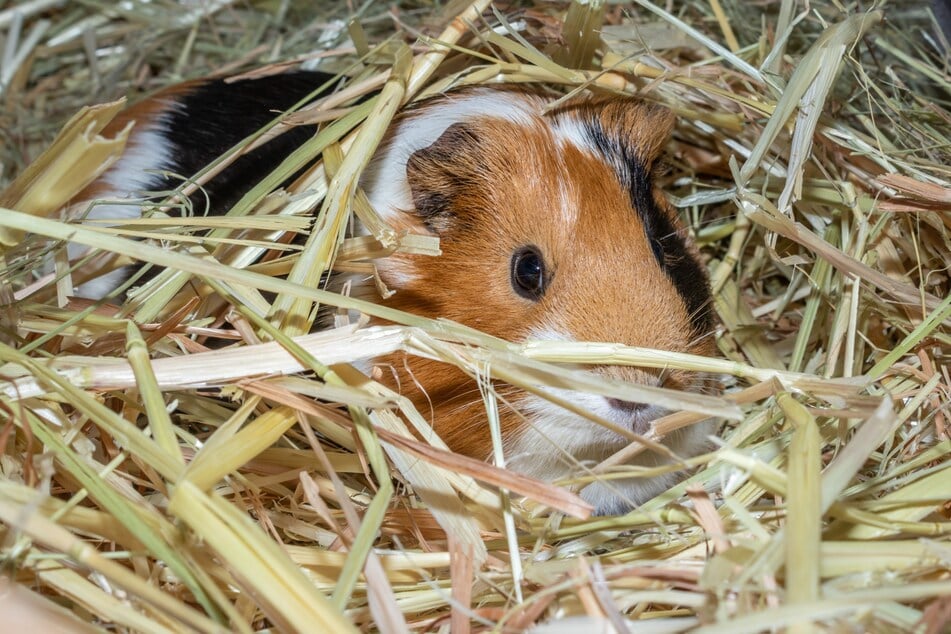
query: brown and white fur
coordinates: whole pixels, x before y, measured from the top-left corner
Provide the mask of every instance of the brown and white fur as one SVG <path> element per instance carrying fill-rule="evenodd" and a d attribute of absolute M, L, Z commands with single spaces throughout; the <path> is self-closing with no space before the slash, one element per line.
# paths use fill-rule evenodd
<path fill-rule="evenodd" d="M 550 99 L 538 91 L 478 88 L 450 93 L 409 109 L 393 126 L 361 182 L 376 210 L 396 229 L 439 236 L 440 258 L 396 255 L 377 261 L 381 278 L 396 291 L 386 304 L 423 316 L 447 318 L 514 342 L 533 340 L 601 341 L 700 354 L 713 354 L 712 319 L 706 276 L 683 228 L 664 196 L 653 187 L 653 171 L 674 123 L 668 110 L 627 97 L 577 98 L 546 112 Z M 499 412 L 508 467 L 548 481 L 563 478 L 597 464 L 629 441 L 536 395 L 500 385 L 496 387 L 509 405 Z M 461 371 L 429 359 L 387 359 L 384 377 L 407 394 L 454 451 L 482 459 L 491 458 L 491 441 L 477 385 Z M 180 128 L 209 126 L 198 113 L 203 83 L 159 95 L 129 112 L 138 123 L 125 157 L 94 186 L 97 195 L 155 189 L 157 176 L 143 173 L 146 167 L 176 170 L 181 149 L 170 140 L 188 138 Z M 676 477 L 631 478 L 590 485 L 581 492 L 602 514 L 630 508 L 663 491 Z M 563 389 L 549 389 L 554 394 L 634 432 L 643 433 L 665 410 Z M 709 378 L 678 371 L 661 372 L 601 365 L 588 371 L 628 381 L 692 391 L 709 390 Z M 278 103 L 260 120 L 242 122 L 245 110 L 234 106 L 253 93 L 256 104 L 265 99 L 253 80 L 218 86 L 211 93 L 231 95 L 216 106 L 243 137 L 290 103 Z M 677 455 L 688 456 L 703 450 L 712 427 L 704 425 L 689 428 L 664 440 Z M 543 267 L 529 295 L 513 276 L 514 257 L 524 264 L 526 248 Z M 115 276 L 88 283 L 81 292 L 99 297 L 117 284 Z M 204 148 L 190 148 L 210 162 L 222 149 Z M 265 174 L 282 156 L 247 168 Z M 661 460 L 645 451 L 637 464 L 655 464 Z M 127 205 L 119 213 L 137 216 L 139 206 Z M 92 213 L 115 218 L 116 206 Z"/>

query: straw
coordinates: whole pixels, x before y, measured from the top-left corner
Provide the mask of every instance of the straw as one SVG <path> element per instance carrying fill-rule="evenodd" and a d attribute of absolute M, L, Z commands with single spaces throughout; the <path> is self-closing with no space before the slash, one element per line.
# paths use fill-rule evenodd
<path fill-rule="evenodd" d="M 696 632 L 943 631 L 947 624 L 951 393 L 951 219 L 951 122 L 946 42 L 930 12 L 913 3 L 885 3 L 868 10 L 838 3 L 651 2 L 489 3 L 346 3 L 113 3 L 31 0 L 0 9 L 0 446 L 3 624 L 44 630 L 176 632 L 343 631 L 565 631 Z M 468 326 L 397 311 L 376 301 L 372 289 L 350 296 L 325 276 L 361 275 L 383 289 L 373 263 L 395 252 L 439 258 L 439 239 L 395 232 L 372 208 L 359 183 L 362 171 L 405 106 L 459 87 L 502 84 L 544 91 L 554 104 L 585 93 L 633 95 L 671 108 L 678 120 L 656 180 L 679 212 L 712 278 L 717 354 L 710 358 L 608 342 L 506 341 Z M 97 205 L 143 205 L 144 218 L 83 220 L 88 204 L 74 198 L 123 152 L 130 129 L 102 135 L 125 105 L 186 79 L 216 75 L 260 76 L 305 66 L 336 76 L 305 98 L 170 190 Z M 532 393 L 631 441 L 600 464 L 584 464 L 561 482 L 541 482 L 512 470 L 501 423 L 512 387 Z M 382 354 L 418 357 L 466 372 L 494 452 L 490 462 L 455 454 L 430 426 L 429 413 L 378 381 L 371 361 Z M 187 199 L 240 156 L 301 124 L 318 124 L 317 132 L 221 216 L 192 215 Z M 665 491 L 620 515 L 597 516 L 577 492 L 593 481 L 663 476 L 679 470 Z M 670 411 L 640 435 L 585 411 L 549 387 L 654 404 Z M 578 369 L 594 363 L 690 373 L 717 387 L 697 394 L 609 380 Z M 150 265 L 101 303 L 72 298 L 75 287 L 104 269 L 137 263 Z M 719 426 L 700 456 L 674 456 L 665 440 L 711 418 Z M 70 262 L 66 242 L 93 249 Z M 636 466 L 660 455 L 673 464 Z M 351 235 L 355 216 L 368 235 Z"/>

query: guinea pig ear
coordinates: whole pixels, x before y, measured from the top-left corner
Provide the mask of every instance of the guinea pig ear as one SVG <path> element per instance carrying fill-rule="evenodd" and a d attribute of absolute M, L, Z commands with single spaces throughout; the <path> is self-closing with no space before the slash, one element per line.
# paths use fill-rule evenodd
<path fill-rule="evenodd" d="M 671 136 L 675 122 L 675 116 L 670 110 L 662 106 L 631 98 L 619 99 L 606 100 L 598 106 L 600 110 L 596 115 L 601 128 L 608 137 L 623 145 L 625 150 L 631 150 L 645 166 L 650 168 L 661 155 Z"/>
<path fill-rule="evenodd" d="M 444 233 L 452 227 L 460 210 L 458 204 L 461 198 L 471 196 L 479 188 L 473 188 L 475 171 L 480 162 L 478 158 L 478 140 L 472 130 L 463 123 L 454 123 L 447 128 L 435 142 L 412 153 L 406 163 L 406 175 L 416 215 L 430 231 L 438 235 Z"/>

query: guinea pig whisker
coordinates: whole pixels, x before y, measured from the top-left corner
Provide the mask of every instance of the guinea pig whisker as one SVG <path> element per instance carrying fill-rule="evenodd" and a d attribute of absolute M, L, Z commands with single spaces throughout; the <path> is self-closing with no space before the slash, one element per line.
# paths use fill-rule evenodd
<path fill-rule="evenodd" d="M 688 349 L 694 347 L 698 345 L 706 339 L 715 336 L 715 329 L 711 329 L 706 332 L 698 335 L 693 338 L 688 344 Z"/>
<path fill-rule="evenodd" d="M 705 227 L 714 225 L 718 223 L 722 222 L 722 218 L 713 217 L 713 218 L 704 219 L 697 222 L 697 227 Z"/>

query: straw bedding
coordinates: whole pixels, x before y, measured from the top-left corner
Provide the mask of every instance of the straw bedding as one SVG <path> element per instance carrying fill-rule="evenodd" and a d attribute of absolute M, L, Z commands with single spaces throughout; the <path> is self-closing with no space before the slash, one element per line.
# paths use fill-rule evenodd
<path fill-rule="evenodd" d="M 3 619 L 23 626 L 91 631 L 519 631 L 544 622 L 553 631 L 705 632 L 943 632 L 951 619 L 949 425 L 951 126 L 948 44 L 925 3 L 879 3 L 873 11 L 851 4 L 790 2 L 475 3 L 199 2 L 180 1 L 107 3 L 34 0 L 0 7 L 0 157 L 0 247 L 0 441 Z M 692 229 L 710 271 L 719 319 L 719 359 L 704 359 L 631 348 L 548 342 L 515 347 L 461 327 L 399 314 L 323 289 L 316 281 L 328 270 L 372 272 L 367 260 L 381 249 L 436 253 L 433 242 L 389 233 L 350 187 L 399 106 L 456 84 L 539 81 L 566 93 L 588 89 L 638 93 L 674 109 L 679 119 L 662 184 Z M 546 485 L 448 453 L 409 431 L 427 424 L 405 401 L 360 377 L 350 362 L 397 349 L 462 365 L 479 377 L 488 405 L 494 404 L 491 377 L 517 384 L 572 374 L 560 362 L 606 362 L 712 371 L 722 375 L 726 397 L 682 402 L 691 410 L 659 420 L 645 443 L 713 414 L 725 421 L 716 450 L 690 460 L 690 478 L 625 516 L 591 517 L 575 493 L 584 480 Z M 337 120 L 223 218 L 173 214 L 174 198 L 142 220 L 112 227 L 62 220 L 62 207 L 125 141 L 96 135 L 121 106 L 110 99 L 141 96 L 188 77 L 270 71 L 302 65 L 347 74 L 350 93 L 295 117 Z M 72 286 L 114 258 L 145 261 L 161 271 L 131 293 L 98 305 L 70 298 Z M 307 335 L 315 304 L 383 316 L 396 325 L 367 330 L 359 322 Z M 378 240 L 337 240 L 353 211 Z M 66 239 L 99 249 L 79 264 L 64 258 Z M 309 167 L 284 193 L 263 197 L 302 166 Z M 208 174 L 197 174 L 180 189 L 197 188 Z M 651 449 L 635 442 L 624 455 Z"/>

